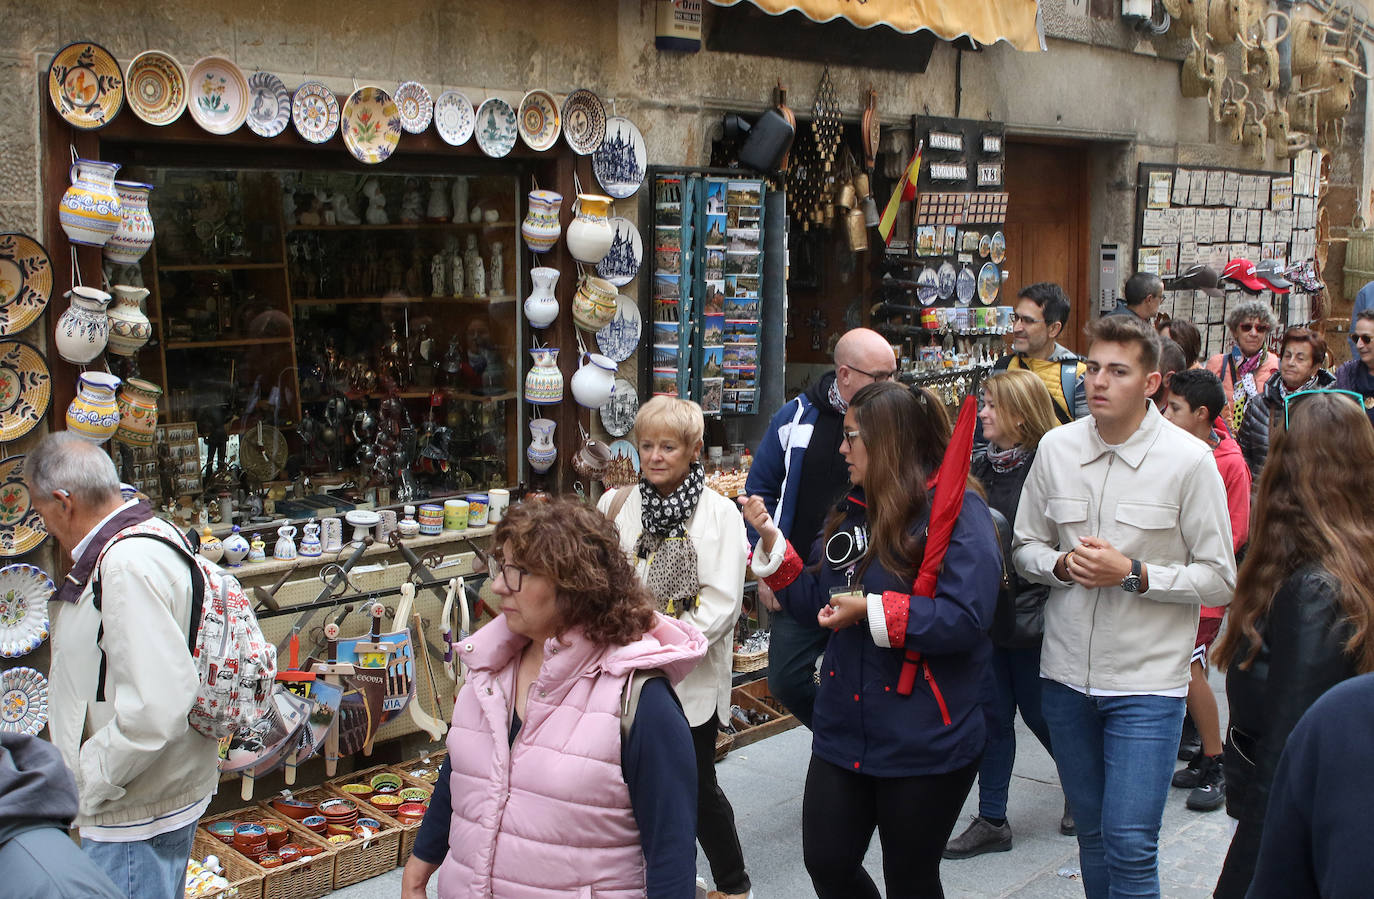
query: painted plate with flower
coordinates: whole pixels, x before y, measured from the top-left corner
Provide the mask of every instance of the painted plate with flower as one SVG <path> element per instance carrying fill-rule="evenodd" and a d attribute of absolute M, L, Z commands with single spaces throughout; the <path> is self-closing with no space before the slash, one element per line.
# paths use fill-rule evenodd
<path fill-rule="evenodd" d="M 593 155 L 593 168 L 599 182 L 608 195 L 616 199 L 625 199 L 635 194 L 643 183 L 647 164 L 647 151 L 644 139 L 638 128 L 628 118 L 617 116 L 607 120 L 605 136 L 600 146 Z"/>
<path fill-rule="evenodd" d="M 138 55 L 129 64 L 125 75 L 127 98 L 130 108 L 139 119 L 151 125 L 164 126 L 176 121 L 187 108 L 187 75 L 180 63 L 168 53 L 150 49 Z"/>
<path fill-rule="evenodd" d="M 0 460 L 0 557 L 8 558 L 22 555 L 40 546 L 49 537 L 38 511 L 33 508 L 27 486 L 23 479 L 23 463 L 26 456 L 19 455 Z"/>
<path fill-rule="evenodd" d="M 567 96 L 562 107 L 563 135 L 569 146 L 579 155 L 590 155 L 600 148 L 606 133 L 607 118 L 603 103 L 595 93 L 585 89 L 577 89 Z"/>
<path fill-rule="evenodd" d="M 228 59 L 211 56 L 199 60 L 192 68 L 188 76 L 188 109 L 194 121 L 210 134 L 223 135 L 236 131 L 244 122 L 248 116 L 249 89 L 247 81 L 238 66 Z"/>
<path fill-rule="evenodd" d="M 49 636 L 49 622 L 46 604 L 56 589 L 54 583 L 42 569 L 32 565 L 16 563 L 0 568 L 0 657 L 17 658 L 33 651 Z"/>
<path fill-rule="evenodd" d="M 394 99 L 398 108 L 403 129 L 408 133 L 417 134 L 424 132 L 428 127 L 434 114 L 434 101 L 429 91 L 417 81 L 407 81 L 399 85 L 394 95 Z"/>
<path fill-rule="evenodd" d="M 330 88 L 318 81 L 310 81 L 302 84 L 295 92 L 292 103 L 292 124 L 303 139 L 311 143 L 323 143 L 333 138 L 338 131 L 340 119 L 340 107 L 336 96 Z"/>
<path fill-rule="evenodd" d="M 284 131 L 291 117 L 292 96 L 280 78 L 272 73 L 258 71 L 248 79 L 249 93 L 247 125 L 257 135 L 266 138 L 276 137 Z"/>
<path fill-rule="evenodd" d="M 40 243 L 27 235 L 19 233 L 2 233 L 0 237 L 0 335 L 12 335 L 23 331 L 41 316 L 50 298 L 53 282 L 52 266 L 47 251 Z"/>
<path fill-rule="evenodd" d="M 49 97 L 59 115 L 74 127 L 85 130 L 102 128 L 115 118 L 124 103 L 125 84 L 123 74 L 114 56 L 98 44 L 83 41 L 70 44 L 58 51 L 49 67 L 48 78 Z"/>
<path fill-rule="evenodd" d="M 558 107 L 551 94 L 543 90 L 532 90 L 526 93 L 520 104 L 518 117 L 520 136 L 530 148 L 540 152 L 546 151 L 554 146 L 561 132 L 561 117 Z"/>
<path fill-rule="evenodd" d="M 51 378 L 46 360 L 38 350 L 26 343 L 11 339 L 0 341 L 0 442 L 7 442 L 25 435 L 39 423 L 47 412 L 51 399 Z"/>
<path fill-rule="evenodd" d="M 378 164 L 389 158 L 398 145 L 402 129 L 398 107 L 387 92 L 377 86 L 358 88 L 344 104 L 341 125 L 345 145 L 354 157 L 365 164 Z"/>
<path fill-rule="evenodd" d="M 48 681 L 38 670 L 28 667 L 16 667 L 0 673 L 0 731 L 37 736 L 48 723 Z"/>
<path fill-rule="evenodd" d="M 436 129 L 444 141 L 453 146 L 461 146 L 471 138 L 475 127 L 475 110 L 469 99 L 461 91 L 451 90 L 441 94 L 435 102 L 434 119 Z"/>
<path fill-rule="evenodd" d="M 487 155 L 494 158 L 501 158 L 510 153 L 517 141 L 517 117 L 514 109 L 505 101 L 496 97 L 491 97 L 483 102 L 476 112 L 475 133 L 479 148 Z"/>

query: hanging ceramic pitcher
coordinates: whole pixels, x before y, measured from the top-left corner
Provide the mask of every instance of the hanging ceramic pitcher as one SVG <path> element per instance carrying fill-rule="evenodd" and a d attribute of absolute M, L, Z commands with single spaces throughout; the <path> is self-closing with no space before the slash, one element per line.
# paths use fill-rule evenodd
<path fill-rule="evenodd" d="M 526 299 L 523 306 L 525 317 L 531 326 L 540 329 L 548 327 L 557 318 L 560 308 L 554 290 L 560 274 L 559 270 L 547 267 L 531 268 L 532 293 Z"/>
<path fill-rule="evenodd" d="M 598 409 L 609 400 L 614 390 L 616 369 L 616 363 L 604 355 L 592 353 L 583 353 L 579 363 L 579 367 L 572 379 L 572 390 L 574 398 L 578 404 L 588 408 Z"/>
<path fill-rule="evenodd" d="M 561 233 L 559 215 L 563 196 L 555 191 L 535 189 L 528 194 L 528 212 L 521 226 L 521 232 L 530 251 L 536 253 L 544 253 L 549 251 L 557 241 Z"/>
<path fill-rule="evenodd" d="M 119 424 L 114 436 L 115 441 L 131 447 L 152 447 L 156 429 L 158 409 L 157 402 L 163 391 L 157 385 L 140 378 L 128 378 L 116 399 L 120 415 Z"/>
<path fill-rule="evenodd" d="M 69 175 L 71 184 L 64 194 L 59 209 L 59 220 L 71 243 L 90 246 L 103 247 L 119 228 L 122 220 L 120 202 L 114 186 L 114 177 L 120 168 L 119 164 L 78 158 L 72 164 Z"/>
<path fill-rule="evenodd" d="M 557 456 L 557 451 L 552 439 L 557 423 L 550 419 L 530 419 L 529 424 L 532 442 L 527 449 L 526 455 L 532 470 L 538 474 L 543 474 L 551 468 Z"/>
<path fill-rule="evenodd" d="M 615 287 L 607 280 L 597 277 L 587 277 L 582 280 L 573 300 L 573 315 L 575 323 L 580 327 L 591 332 L 598 332 L 614 319 L 617 307 L 618 294 Z"/>
<path fill-rule="evenodd" d="M 132 356 L 147 343 L 152 333 L 152 325 L 142 306 L 142 301 L 150 294 L 146 288 L 123 285 L 113 285 L 114 302 L 108 309 L 108 333 L 107 348 L 110 353 L 122 356 Z"/>
<path fill-rule="evenodd" d="M 72 303 L 58 319 L 54 336 L 59 355 L 65 360 L 76 365 L 88 365 L 106 349 L 109 327 L 106 306 L 110 301 L 110 294 L 95 288 L 78 285 L 65 294 Z"/>
<path fill-rule="evenodd" d="M 557 366 L 558 348 L 535 348 L 530 350 L 534 365 L 526 375 L 525 384 L 525 401 L 537 405 L 553 405 L 562 402 L 564 391 L 564 378 Z"/>
<path fill-rule="evenodd" d="M 119 226 L 104 247 L 104 255 L 106 259 L 121 265 L 133 265 L 139 262 L 153 243 L 154 237 L 154 227 L 148 208 L 148 196 L 154 185 L 136 182 L 115 181 L 114 186 L 120 203 L 121 219 Z"/>
<path fill-rule="evenodd" d="M 105 372 L 91 371 L 80 374 L 77 381 L 77 394 L 66 411 L 66 422 L 68 430 L 97 444 L 103 443 L 113 435 L 118 427 L 120 418 L 115 392 L 121 382 L 119 378 Z"/>
<path fill-rule="evenodd" d="M 567 243 L 572 256 L 579 261 L 594 265 L 602 261 L 611 247 L 614 237 L 614 230 L 607 217 L 613 202 L 610 197 L 593 194 L 578 194 L 576 216 L 567 229 Z"/>

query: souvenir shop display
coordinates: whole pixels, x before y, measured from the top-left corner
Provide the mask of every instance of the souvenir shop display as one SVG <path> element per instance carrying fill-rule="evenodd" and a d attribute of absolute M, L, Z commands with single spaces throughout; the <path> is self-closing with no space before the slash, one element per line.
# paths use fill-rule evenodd
<path fill-rule="evenodd" d="M 4 338 L 0 343 L 0 443 L 15 440 L 30 432 L 46 415 L 51 399 L 51 379 L 46 359 L 37 349 L 22 341 Z"/>
<path fill-rule="evenodd" d="M 11 659 L 25 655 L 38 648 L 49 635 L 49 624 L 47 604 L 55 589 L 54 583 L 42 569 L 26 564 L 10 564 L 0 568 L 0 656 Z"/>
<path fill-rule="evenodd" d="M 442 92 L 435 102 L 434 115 L 434 124 L 442 140 L 453 146 L 462 146 L 470 139 L 474 131 L 476 119 L 473 105 L 463 93 L 455 90 Z"/>
<path fill-rule="evenodd" d="M 584 156 L 595 153 L 601 146 L 607 132 L 607 119 L 604 106 L 600 98 L 590 90 L 577 89 L 565 97 L 561 111 L 563 135 L 568 145 L 576 154 Z"/>
<path fill-rule="evenodd" d="M 31 496 L 22 475 L 24 456 L 20 455 L 0 460 L 0 558 L 11 558 L 24 555 L 41 545 L 49 537 L 41 517 L 32 504 Z"/>
<path fill-rule="evenodd" d="M 0 671 L 0 730 L 37 736 L 48 723 L 48 680 L 42 673 L 32 668 L 22 666 Z"/>
<path fill-rule="evenodd" d="M 150 50 L 137 55 L 130 63 L 125 74 L 127 101 L 132 112 L 141 120 L 155 126 L 164 126 L 176 121 L 187 108 L 188 100 L 186 71 L 171 54 L 156 50 Z"/>
<path fill-rule="evenodd" d="M 527 92 L 520 102 L 518 114 L 520 138 L 532 149 L 538 151 L 545 151 L 554 146 L 561 133 L 562 124 L 560 111 L 552 95 L 546 91 L 537 89 Z"/>
<path fill-rule="evenodd" d="M 228 59 L 208 55 L 194 64 L 188 74 L 188 112 L 195 123 L 211 134 L 222 135 L 233 133 L 247 120 L 250 92 L 247 80 L 238 66 Z"/>
<path fill-rule="evenodd" d="M 114 179 L 120 168 L 119 164 L 97 160 L 74 158 L 69 175 L 70 185 L 64 193 L 59 210 L 59 221 L 70 242 L 79 245 L 103 247 L 120 227 L 122 217 Z"/>
<path fill-rule="evenodd" d="M 272 73 L 259 71 L 248 78 L 247 124 L 252 133 L 265 138 L 273 138 L 284 131 L 291 117 L 292 95 L 287 89 L 281 78 Z"/>
<path fill-rule="evenodd" d="M 396 103 L 402 126 L 407 133 L 416 134 L 423 133 L 429 126 L 434 113 L 434 101 L 429 91 L 417 81 L 406 81 L 398 86 L 393 96 Z"/>
<path fill-rule="evenodd" d="M 291 109 L 291 120 L 294 128 L 302 138 L 311 143 L 318 144 L 330 140 L 337 132 L 340 120 L 340 105 L 332 90 L 318 81 L 309 81 L 300 85 L 293 94 Z"/>
<path fill-rule="evenodd" d="M 99 45 L 84 40 L 65 46 L 55 54 L 48 70 L 48 96 L 59 115 L 72 126 L 85 130 L 101 129 L 118 115 L 125 99 L 125 80 L 114 55 Z"/>
<path fill-rule="evenodd" d="M 154 186 L 135 182 L 113 181 L 114 187 L 119 200 L 120 212 L 120 223 L 104 245 L 103 254 L 106 259 L 120 265 L 133 265 L 139 262 L 154 241 L 154 226 L 148 211 L 148 196 Z"/>
<path fill-rule="evenodd" d="M 508 155 L 515 145 L 518 132 L 516 111 L 507 103 L 498 97 L 489 97 L 477 109 L 475 123 L 475 133 L 479 148 L 488 156 L 498 158 Z"/>
<path fill-rule="evenodd" d="M 343 134 L 344 144 L 355 159 L 366 164 L 378 164 L 388 159 L 395 150 L 399 142 L 402 129 L 397 107 L 388 93 L 377 87 L 363 87 L 353 92 L 343 106 L 340 126 Z"/>
<path fill-rule="evenodd" d="M 0 291 L 0 336 L 14 335 L 23 331 L 41 316 L 51 296 L 53 287 L 53 271 L 50 257 L 42 244 L 25 234 L 11 232 L 0 234 L 0 284 L 8 285 L 4 291 Z"/>
<path fill-rule="evenodd" d="M 638 228 L 626 218 L 617 216 L 609 221 L 613 236 L 611 244 L 607 252 L 597 264 L 597 274 L 617 287 L 621 287 L 631 282 L 639 272 L 643 257 L 642 241 Z"/>
<path fill-rule="evenodd" d="M 614 116 L 606 122 L 606 133 L 601 145 L 593 154 L 593 168 L 598 181 L 607 195 L 618 200 L 633 196 L 643 183 L 647 169 L 647 153 L 645 141 L 637 126 L 626 117 Z"/>

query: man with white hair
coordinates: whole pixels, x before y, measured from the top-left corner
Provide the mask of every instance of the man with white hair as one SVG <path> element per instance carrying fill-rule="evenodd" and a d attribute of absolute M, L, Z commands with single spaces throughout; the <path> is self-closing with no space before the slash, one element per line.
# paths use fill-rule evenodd
<path fill-rule="evenodd" d="M 849 484 L 847 465 L 838 450 L 843 434 L 843 416 L 853 395 L 864 385 L 896 377 L 895 354 L 886 339 L 874 330 L 859 327 L 842 334 L 834 350 L 835 369 L 781 408 L 773 417 L 754 455 L 744 493 L 762 497 L 785 538 L 807 554 L 822 529 L 826 515 Z M 771 615 L 768 682 L 771 693 L 809 728 L 816 693 L 815 664 L 825 647 L 829 633 L 814 623 L 803 624 L 784 614 Z M 761 580 L 758 584 L 759 600 L 773 612 L 780 609 L 771 591 Z M 751 544 L 758 537 L 750 533 Z"/>
<path fill-rule="evenodd" d="M 80 806 L 75 821 L 86 853 L 130 899 L 180 899 L 196 823 L 207 807 L 218 783 L 218 744 L 190 727 L 187 718 L 200 682 L 190 649 L 199 621 L 192 621 L 192 551 L 174 527 L 154 517 L 149 504 L 122 498 L 115 466 L 102 448 L 68 431 L 47 435 L 25 459 L 24 474 L 33 505 L 60 546 L 71 554 L 72 568 L 52 600 L 51 738 L 75 776 Z"/>

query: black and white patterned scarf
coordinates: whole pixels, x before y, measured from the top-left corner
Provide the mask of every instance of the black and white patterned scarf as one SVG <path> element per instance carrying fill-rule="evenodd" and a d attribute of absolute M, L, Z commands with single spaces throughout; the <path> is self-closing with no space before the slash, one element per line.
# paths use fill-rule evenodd
<path fill-rule="evenodd" d="M 837 414 L 844 415 L 847 411 L 849 404 L 842 397 L 838 388 L 837 380 L 831 382 L 828 392 L 828 399 L 832 408 Z"/>
<path fill-rule="evenodd" d="M 986 457 L 996 473 L 1004 473 L 1014 470 L 1024 463 L 1030 453 L 1019 444 L 1005 450 L 998 450 L 990 442 L 985 451 Z"/>
<path fill-rule="evenodd" d="M 700 585 L 697 551 L 686 529 L 686 524 L 695 511 L 705 488 L 704 469 L 700 462 L 693 462 L 686 479 L 671 493 L 665 496 L 644 478 L 640 483 L 641 513 L 641 533 L 635 548 L 636 557 L 648 561 L 644 582 L 656 599 L 658 611 L 670 616 L 679 617 L 685 612 L 697 608 Z"/>

